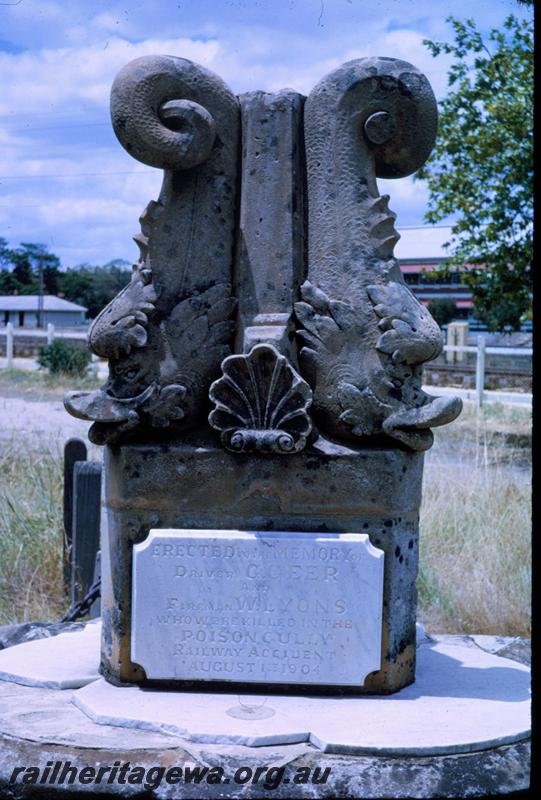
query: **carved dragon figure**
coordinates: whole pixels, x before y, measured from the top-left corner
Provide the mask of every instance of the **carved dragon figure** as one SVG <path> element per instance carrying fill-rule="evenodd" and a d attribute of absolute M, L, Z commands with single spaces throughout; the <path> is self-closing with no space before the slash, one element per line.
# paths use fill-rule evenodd
<path fill-rule="evenodd" d="M 75 416 L 94 421 L 88 436 L 97 444 L 121 442 L 127 434 L 171 426 L 182 428 L 192 426 L 204 415 L 209 385 L 219 372 L 220 363 L 229 354 L 234 322 L 230 319 L 236 304 L 230 289 L 233 247 L 239 118 L 238 100 L 215 74 L 182 58 L 148 56 L 131 61 L 118 75 L 112 87 L 111 108 L 114 129 L 123 146 L 137 159 L 165 170 L 163 185 L 158 202 L 151 202 L 141 217 L 141 232 L 134 237 L 140 249 L 140 257 L 133 270 L 131 282 L 96 318 L 89 332 L 89 349 L 109 361 L 109 380 L 96 392 L 69 392 L 64 400 L 67 410 Z"/>
<path fill-rule="evenodd" d="M 387 209 L 388 196 L 379 196 L 375 177 L 404 177 L 425 162 L 433 145 L 437 126 L 437 107 L 431 88 L 423 75 L 407 62 L 383 58 L 368 58 L 349 62 L 325 77 L 313 90 L 305 103 L 305 130 L 308 179 L 308 279 L 301 288 L 302 300 L 295 305 L 296 316 L 303 327 L 297 332 L 302 344 L 300 355 L 301 372 L 313 387 L 313 414 L 323 433 L 345 439 L 385 434 L 414 450 L 427 450 L 434 440 L 430 427 L 449 423 L 461 412 L 460 398 L 432 398 L 421 390 L 422 364 L 438 355 L 444 345 L 437 324 L 405 284 L 392 250 L 399 237 L 393 226 L 395 215 Z"/>

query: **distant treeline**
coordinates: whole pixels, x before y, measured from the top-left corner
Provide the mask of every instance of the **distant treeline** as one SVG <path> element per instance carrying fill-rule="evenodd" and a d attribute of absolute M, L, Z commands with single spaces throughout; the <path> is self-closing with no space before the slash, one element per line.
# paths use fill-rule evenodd
<path fill-rule="evenodd" d="M 6 240 L 0 236 L 0 295 L 34 295 L 39 293 L 39 266 L 41 261 L 42 269 L 44 294 L 58 295 L 88 308 L 88 318 L 94 318 L 113 297 L 129 282 L 131 274 L 130 265 L 127 261 L 116 259 L 102 266 L 83 264 L 63 270 L 59 258 L 43 245 L 34 243 L 21 243 L 17 248 L 9 248 Z"/>

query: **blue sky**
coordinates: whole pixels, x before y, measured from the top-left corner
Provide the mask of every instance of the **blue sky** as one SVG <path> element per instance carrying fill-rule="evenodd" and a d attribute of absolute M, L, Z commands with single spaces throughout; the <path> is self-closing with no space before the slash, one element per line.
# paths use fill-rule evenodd
<path fill-rule="evenodd" d="M 510 12 L 522 17 L 530 14 L 513 0 L 367 0 L 130 0 L 19 0 L 4 0 L 0 7 L 0 232 L 13 246 L 21 241 L 42 242 L 61 257 L 64 267 L 86 262 L 100 265 L 114 258 L 136 259 L 137 249 L 130 238 L 138 229 L 138 216 L 148 201 L 158 195 L 162 173 L 132 160 L 115 139 L 109 120 L 109 90 L 116 73 L 128 61 L 143 54 L 164 53 L 189 58 L 217 72 L 237 94 L 252 89 L 276 90 L 288 86 L 306 94 L 326 72 L 353 58 L 371 55 L 395 56 L 412 62 L 426 74 L 439 98 L 445 94 L 448 62 L 444 57 L 433 59 L 421 42 L 425 38 L 448 40 L 451 32 L 444 19 L 450 14 L 462 19 L 472 15 L 482 30 L 497 27 Z M 398 228 L 421 225 L 427 198 L 425 186 L 408 179 L 380 182 L 380 191 L 391 193 L 391 207 L 398 215 Z"/>

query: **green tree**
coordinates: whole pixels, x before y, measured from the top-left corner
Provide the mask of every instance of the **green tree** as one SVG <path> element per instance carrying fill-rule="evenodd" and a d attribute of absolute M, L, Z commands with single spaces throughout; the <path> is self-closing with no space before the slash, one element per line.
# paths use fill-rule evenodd
<path fill-rule="evenodd" d="M 19 247 L 9 251 L 9 258 L 13 267 L 12 274 L 20 286 L 20 292 L 24 294 L 37 294 L 39 290 L 39 273 L 40 265 L 43 269 L 43 289 L 45 294 L 56 294 L 58 290 L 58 282 L 60 271 L 60 261 L 58 257 L 49 251 L 45 245 L 33 243 L 21 243 Z"/>
<path fill-rule="evenodd" d="M 22 287 L 20 283 L 14 275 L 12 271 L 7 269 L 2 269 L 0 272 L 0 295 L 13 295 L 20 294 Z"/>
<path fill-rule="evenodd" d="M 66 270 L 60 277 L 60 288 L 66 299 L 70 300 L 86 307 L 90 318 L 94 318 L 130 280 L 131 274 L 128 262 L 117 260 L 102 266 L 93 266 L 85 264 Z"/>
<path fill-rule="evenodd" d="M 71 301 L 80 305 L 87 307 L 87 300 L 92 288 L 92 276 L 83 270 L 84 268 L 77 267 L 68 269 L 61 275 L 60 282 L 60 290 L 67 300 Z"/>
<path fill-rule="evenodd" d="M 4 237 L 0 237 L 0 267 L 4 268 L 11 264 L 11 252 L 7 241 Z"/>
<path fill-rule="evenodd" d="M 7 241 L 4 237 L 0 237 L 0 295 L 9 295 L 21 293 L 22 285 L 13 272 L 13 259 L 12 261 L 13 251 L 9 246 Z"/>
<path fill-rule="evenodd" d="M 130 263 L 122 259 L 115 259 L 102 266 L 95 266 L 84 264 L 65 270 L 61 269 L 59 257 L 48 251 L 44 244 L 22 243 L 17 248 L 10 248 L 6 239 L 0 236 L 0 295 L 17 294 L 37 294 L 39 290 L 39 269 L 41 264 L 43 275 L 43 288 L 45 294 L 63 295 L 66 299 L 87 307 L 89 318 L 94 318 L 131 279 Z"/>
<path fill-rule="evenodd" d="M 433 298 L 428 303 L 428 310 L 438 325 L 445 325 L 452 321 L 456 317 L 458 309 L 454 301 L 449 298 Z"/>
<path fill-rule="evenodd" d="M 517 329 L 530 312 L 532 283 L 533 153 L 533 25 L 531 20 L 521 20 L 510 14 L 505 21 L 502 30 L 492 29 L 485 40 L 472 19 L 462 22 L 452 17 L 447 18 L 454 31 L 454 43 L 424 41 L 434 58 L 444 53 L 454 58 L 448 73 L 449 92 L 441 103 L 438 139 L 432 156 L 415 177 L 428 180 L 429 210 L 424 219 L 433 224 L 449 216 L 455 216 L 449 247 L 450 257 L 448 266 L 463 269 L 463 282 L 472 288 L 476 316 L 488 324 L 489 330 Z"/>

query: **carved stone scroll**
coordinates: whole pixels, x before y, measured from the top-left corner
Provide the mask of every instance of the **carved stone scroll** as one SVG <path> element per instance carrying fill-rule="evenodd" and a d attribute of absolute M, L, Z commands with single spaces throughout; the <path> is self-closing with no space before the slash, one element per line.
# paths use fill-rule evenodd
<path fill-rule="evenodd" d="M 217 375 L 221 361 L 229 352 L 234 326 L 231 316 L 236 305 L 231 293 L 239 135 L 239 102 L 217 75 L 187 60 L 168 56 L 147 56 L 134 60 L 121 70 L 113 85 L 111 97 L 112 124 L 122 145 L 138 160 L 165 170 L 163 186 L 157 202 L 151 201 L 141 218 L 141 232 L 134 237 L 141 254 L 135 265 L 131 283 L 98 315 L 88 335 L 91 350 L 109 361 L 109 379 L 100 390 L 90 393 L 69 393 L 65 401 L 70 414 L 95 421 L 88 436 L 99 444 L 121 441 L 129 433 L 171 426 L 181 429 L 194 426 L 205 414 L 208 386 Z"/>
<path fill-rule="evenodd" d="M 388 196 L 378 195 L 376 177 L 395 178 L 408 175 L 424 163 L 434 143 L 437 125 L 437 106 L 427 79 L 412 65 L 392 58 L 367 58 L 348 62 L 321 80 L 305 103 L 305 133 L 308 204 L 308 280 L 301 289 L 301 302 L 296 304 L 296 315 L 302 326 L 299 335 L 303 346 L 300 356 L 301 370 L 314 389 L 313 412 L 321 431 L 345 439 L 385 433 L 412 449 L 425 450 L 433 443 L 430 428 L 453 420 L 461 410 L 460 399 L 432 399 L 421 390 L 422 364 L 438 355 L 443 345 L 438 326 L 405 284 L 392 250 L 399 237 L 393 226 L 395 216 L 388 208 Z"/>
<path fill-rule="evenodd" d="M 398 238 L 386 196 L 378 196 L 376 177 L 405 177 L 428 158 L 437 131 L 436 101 L 425 77 L 409 63 L 389 58 L 369 58 L 348 62 L 321 80 L 307 99 L 289 89 L 273 94 L 252 91 L 238 100 L 215 74 L 186 60 L 167 56 L 148 56 L 134 60 L 120 71 L 112 87 L 111 106 L 113 125 L 121 144 L 136 158 L 166 171 L 159 199 L 150 203 L 141 218 L 141 232 L 134 237 L 141 251 L 129 285 L 99 314 L 88 333 L 91 350 L 109 361 L 109 380 L 97 392 L 68 393 L 65 406 L 76 416 L 94 421 L 89 437 L 96 443 L 115 443 L 170 427 L 173 434 L 202 424 L 208 411 L 208 390 L 230 353 L 236 328 L 235 352 L 245 353 L 245 365 L 271 351 L 253 351 L 254 344 L 278 348 L 298 382 L 305 378 L 313 389 L 313 418 L 323 435 L 347 441 L 386 436 L 413 450 L 426 450 L 434 440 L 430 428 L 452 421 L 462 409 L 459 398 L 433 398 L 421 391 L 422 364 L 436 357 L 443 345 L 439 327 L 404 282 L 392 249 Z M 262 450 L 277 448 L 273 437 L 231 436 L 218 426 L 227 447 Z M 279 446 L 277 452 L 295 452 L 306 443 L 307 430 L 289 447 Z M 302 348 L 298 357 L 292 320 L 293 306 L 300 326 L 297 339 Z M 238 182 L 240 122 L 242 126 L 242 180 Z M 245 430 L 265 430 L 261 420 Z M 308 231 L 308 251 L 304 246 L 305 223 Z M 238 327 L 232 319 L 238 302 Z"/>

